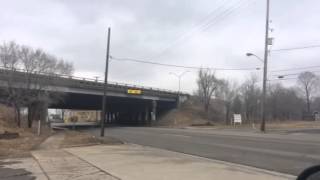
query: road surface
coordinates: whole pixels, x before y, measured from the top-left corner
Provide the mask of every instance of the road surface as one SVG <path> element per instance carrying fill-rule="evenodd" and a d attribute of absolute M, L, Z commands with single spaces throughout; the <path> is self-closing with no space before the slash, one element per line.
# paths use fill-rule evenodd
<path fill-rule="evenodd" d="M 260 168 L 294 175 L 298 175 L 302 170 L 312 165 L 320 164 L 320 140 L 315 137 L 311 138 L 303 134 L 287 135 L 276 134 L 268 135 L 254 133 L 244 134 L 240 132 L 236 132 L 225 134 L 220 130 L 212 130 L 208 131 L 185 129 L 153 128 L 141 127 L 114 127 L 106 129 L 106 136 L 110 136 L 115 137 L 126 142 L 155 147 L 188 154 L 219 160 L 257 167 Z M 89 130 L 94 134 L 99 135 L 99 129 Z M 320 137 L 318 134 L 314 136 Z"/>

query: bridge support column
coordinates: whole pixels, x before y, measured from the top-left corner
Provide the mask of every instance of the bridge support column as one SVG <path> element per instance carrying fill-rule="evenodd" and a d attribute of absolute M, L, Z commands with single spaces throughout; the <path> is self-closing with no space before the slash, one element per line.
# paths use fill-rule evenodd
<path fill-rule="evenodd" d="M 112 112 L 109 112 L 109 123 L 112 123 Z"/>
<path fill-rule="evenodd" d="M 28 123 L 28 128 L 31 128 L 32 127 L 32 123 L 34 119 L 35 121 L 36 111 L 36 107 L 33 105 L 29 105 L 28 108 L 28 117 L 27 115 Z"/>
<path fill-rule="evenodd" d="M 146 105 L 145 109 L 145 113 L 144 116 L 145 114 L 144 121 L 145 119 L 145 124 L 149 124 L 149 116 L 150 112 L 149 114 L 149 109 L 147 105 Z"/>
<path fill-rule="evenodd" d="M 61 111 L 61 118 L 64 123 L 65 121 L 65 110 L 63 108 Z"/>
<path fill-rule="evenodd" d="M 107 112 L 106 113 L 106 123 L 108 124 L 110 120 L 109 114 L 111 113 Z"/>
<path fill-rule="evenodd" d="M 115 113 L 113 112 L 111 112 L 111 119 L 110 123 L 114 123 L 114 119 L 116 119 L 114 117 Z"/>
<path fill-rule="evenodd" d="M 139 112 L 138 115 L 138 123 L 139 125 L 143 124 L 142 117 L 142 112 Z"/>
<path fill-rule="evenodd" d="M 109 124 L 112 123 L 112 114 L 114 113 L 110 112 L 108 114 L 108 122 Z"/>
<path fill-rule="evenodd" d="M 120 113 L 118 112 L 116 112 L 115 115 L 115 122 L 118 123 L 119 123 L 119 117 Z"/>
<path fill-rule="evenodd" d="M 40 109 L 40 113 L 39 117 L 40 115 L 39 120 L 42 122 L 47 122 L 48 110 L 48 104 L 44 102 L 42 104 L 41 102 Z"/>
<path fill-rule="evenodd" d="M 157 102 L 158 101 L 154 100 L 152 102 L 152 108 L 151 119 L 152 121 L 156 121 L 156 117 L 157 111 L 156 112 L 157 108 Z"/>

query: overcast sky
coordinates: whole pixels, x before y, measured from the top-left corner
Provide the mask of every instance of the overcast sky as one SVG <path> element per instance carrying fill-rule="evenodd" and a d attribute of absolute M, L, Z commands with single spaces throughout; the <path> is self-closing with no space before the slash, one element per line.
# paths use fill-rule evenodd
<path fill-rule="evenodd" d="M 249 58 L 245 56 L 245 52 L 252 52 L 263 57 L 265 16 L 265 0 L 131 0 L 30 0 L 26 1 L 10 0 L 0 0 L 0 41 L 7 41 L 13 40 L 20 44 L 30 45 L 35 48 L 41 48 L 56 56 L 74 63 L 76 75 L 91 78 L 98 76 L 103 77 L 107 36 L 106 32 L 108 27 L 112 27 L 111 38 L 111 55 L 115 57 L 132 58 L 161 63 L 218 68 L 250 68 L 261 67 L 261 63 L 253 57 Z M 273 49 L 287 48 L 320 44 L 320 8 L 319 0 L 271 0 L 271 27 L 274 31 L 270 35 L 275 38 Z M 175 90 L 178 88 L 178 79 L 169 72 L 182 73 L 188 69 L 157 66 L 128 62 L 110 61 L 109 81 L 114 81 Z M 320 65 L 320 48 L 316 49 L 300 50 L 286 52 L 273 52 L 270 57 L 269 70 L 283 69 L 316 65 Z M 262 71 L 216 71 L 218 77 L 235 80 L 241 82 L 252 73 L 262 74 Z M 192 70 L 182 78 L 182 90 L 192 92 L 196 87 L 196 71 Z M 269 79 L 274 79 L 273 75 L 278 73 L 273 72 L 269 75 Z"/>

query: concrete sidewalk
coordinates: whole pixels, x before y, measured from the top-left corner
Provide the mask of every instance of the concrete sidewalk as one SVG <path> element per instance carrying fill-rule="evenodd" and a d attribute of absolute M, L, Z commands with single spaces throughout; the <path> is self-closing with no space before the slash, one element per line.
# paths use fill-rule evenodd
<path fill-rule="evenodd" d="M 30 157 L 25 157 L 27 158 L 18 158 L 4 159 L 0 160 L 0 179 L 3 180 L 48 180 L 48 179 L 45 174 L 40 167 L 38 163 L 34 159 Z"/>
<path fill-rule="evenodd" d="M 107 172 L 115 178 L 126 180 L 177 180 L 175 179 L 192 180 L 196 179 L 199 180 L 226 179 L 249 180 L 282 180 L 295 179 L 295 177 L 290 175 L 282 174 L 270 171 L 240 165 L 219 161 L 211 160 L 199 157 L 153 148 L 136 145 L 126 144 L 125 145 L 107 146 L 94 146 L 70 148 L 63 150 L 70 153 L 68 157 L 71 158 L 71 156 L 78 157 L 77 164 L 81 164 L 79 161 L 90 164 L 104 172 Z M 65 163 L 72 163 L 72 161 L 65 161 Z M 46 163 L 52 163 L 49 161 L 42 161 Z M 45 171 L 46 169 L 43 165 Z"/>
<path fill-rule="evenodd" d="M 64 150 L 60 149 L 56 149 L 54 150 L 44 150 L 36 151 L 32 152 L 33 157 L 34 157 L 47 177 L 51 180 L 89 180 L 87 179 L 94 180 L 115 180 L 117 179 L 106 172 L 83 160 L 76 156 L 71 154 Z"/>

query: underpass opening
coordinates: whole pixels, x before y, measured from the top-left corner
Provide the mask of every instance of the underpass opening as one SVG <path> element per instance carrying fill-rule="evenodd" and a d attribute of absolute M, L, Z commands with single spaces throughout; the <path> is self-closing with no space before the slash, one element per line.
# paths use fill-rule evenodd
<path fill-rule="evenodd" d="M 107 96 L 107 101 L 106 106 L 107 108 L 105 122 L 106 126 L 113 126 L 117 125 L 122 126 L 151 126 L 153 122 L 157 121 L 157 117 L 171 109 L 176 108 L 176 102 L 174 101 L 157 100 L 149 99 L 145 99 L 137 97 L 125 97 Z M 49 108 L 60 109 L 64 109 L 81 111 L 94 111 L 101 112 L 102 102 L 102 96 L 100 95 L 81 94 L 73 93 L 69 93 L 64 96 L 63 101 L 50 105 Z M 97 119 L 97 123 L 101 118 Z"/>

